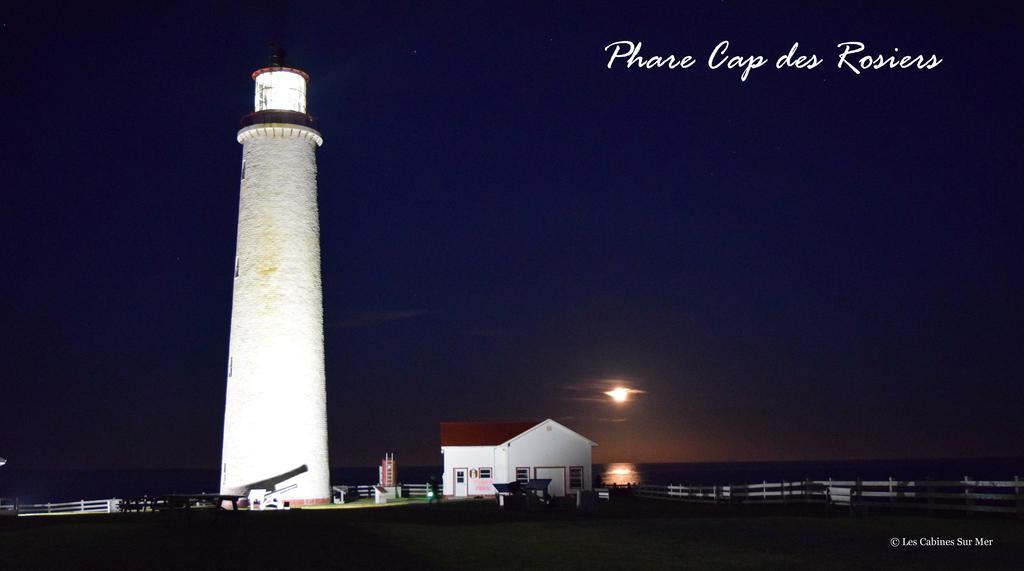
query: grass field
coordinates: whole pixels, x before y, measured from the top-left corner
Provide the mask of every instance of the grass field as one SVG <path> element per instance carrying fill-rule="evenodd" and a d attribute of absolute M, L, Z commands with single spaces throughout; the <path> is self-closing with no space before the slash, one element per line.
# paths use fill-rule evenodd
<path fill-rule="evenodd" d="M 597 514 L 583 515 L 566 506 L 551 511 L 501 512 L 490 501 L 462 501 L 430 506 L 418 502 L 379 509 L 309 509 L 284 512 L 234 513 L 194 510 L 190 512 L 0 518 L 0 569 L 316 569 L 632 569 L 687 568 L 698 569 L 765 568 L 788 569 L 1024 569 L 1024 521 L 1009 519 L 872 514 L 852 517 L 840 511 L 829 512 L 822 506 L 710 506 L 616 497 Z M 990 547 L 890 547 L 891 538 L 992 538 Z"/>

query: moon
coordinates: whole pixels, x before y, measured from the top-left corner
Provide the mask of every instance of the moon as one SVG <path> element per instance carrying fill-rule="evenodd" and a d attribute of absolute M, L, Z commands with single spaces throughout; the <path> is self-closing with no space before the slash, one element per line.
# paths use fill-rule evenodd
<path fill-rule="evenodd" d="M 622 387 L 618 387 L 604 393 L 605 394 L 611 397 L 613 401 L 618 402 L 626 402 L 631 391 L 630 389 Z"/>

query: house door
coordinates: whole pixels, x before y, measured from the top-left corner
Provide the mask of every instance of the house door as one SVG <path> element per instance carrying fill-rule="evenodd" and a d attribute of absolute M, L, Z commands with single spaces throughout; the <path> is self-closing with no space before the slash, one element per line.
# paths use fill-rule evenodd
<path fill-rule="evenodd" d="M 454 490 L 457 497 L 461 496 L 463 497 L 468 495 L 468 487 L 467 468 L 455 468 L 454 473 L 455 477 L 454 482 Z"/>
<path fill-rule="evenodd" d="M 535 470 L 535 477 L 539 479 L 550 479 L 551 481 L 548 487 L 548 491 L 550 495 L 558 497 L 564 496 L 566 491 L 565 478 L 565 467 L 537 467 Z"/>

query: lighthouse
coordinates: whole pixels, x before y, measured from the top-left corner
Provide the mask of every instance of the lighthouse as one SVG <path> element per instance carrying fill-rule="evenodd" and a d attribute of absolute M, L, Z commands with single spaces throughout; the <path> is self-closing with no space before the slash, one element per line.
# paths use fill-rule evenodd
<path fill-rule="evenodd" d="M 323 329 L 323 313 L 315 151 L 324 141 L 307 109 L 306 94 L 309 74 L 285 64 L 283 52 L 275 49 L 268 65 L 251 73 L 255 83 L 255 110 L 242 118 L 237 140 L 242 146 L 239 213 L 229 348 L 220 494 L 244 496 L 254 489 L 283 490 L 277 497 L 293 507 L 330 501 Z"/>

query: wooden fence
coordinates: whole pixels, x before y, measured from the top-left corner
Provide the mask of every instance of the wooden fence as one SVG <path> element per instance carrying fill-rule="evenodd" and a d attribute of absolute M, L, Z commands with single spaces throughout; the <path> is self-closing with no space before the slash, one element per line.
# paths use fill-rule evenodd
<path fill-rule="evenodd" d="M 401 493 L 400 496 L 408 498 L 419 497 L 426 497 L 430 485 L 425 484 L 400 484 Z M 346 499 L 351 498 L 357 498 L 374 497 L 374 490 L 377 485 L 347 485 Z M 337 485 L 333 487 L 342 487 Z"/>
<path fill-rule="evenodd" d="M 57 503 L 19 504 L 15 498 L 0 498 L 0 515 L 6 514 L 24 516 L 55 514 L 98 513 L 113 513 L 121 511 L 121 500 L 116 498 L 96 500 L 83 500 Z M 401 496 L 409 498 L 426 497 L 429 488 L 429 484 L 401 484 Z M 375 485 L 353 485 L 348 487 L 347 496 L 352 498 L 374 497 L 374 491 Z"/>
<path fill-rule="evenodd" d="M 414 498 L 415 497 L 427 497 L 427 493 L 429 489 L 429 484 L 423 483 L 425 484 L 401 484 L 401 493 L 402 497 Z"/>
<path fill-rule="evenodd" d="M 70 502 L 35 504 L 18 504 L 16 510 L 18 516 L 44 515 L 50 514 L 95 513 L 112 513 L 120 511 L 120 499 L 113 498 L 98 500 L 82 500 Z"/>
<path fill-rule="evenodd" d="M 346 500 L 359 498 L 374 497 L 374 485 L 347 485 L 343 486 L 332 486 L 335 487 L 342 487 L 347 488 L 346 495 Z"/>
<path fill-rule="evenodd" d="M 785 503 L 819 501 L 824 493 L 825 487 L 810 481 L 801 482 L 783 482 L 775 483 L 763 482 L 758 484 L 738 485 L 693 486 L 677 485 L 659 486 L 641 485 L 633 488 L 635 496 L 663 499 L 674 499 L 700 503 Z"/>
<path fill-rule="evenodd" d="M 18 510 L 18 502 L 17 498 L 10 498 L 0 497 L 0 515 L 16 515 Z"/>
<path fill-rule="evenodd" d="M 891 479 L 876 481 L 848 480 L 811 480 L 733 485 L 699 486 L 672 485 L 664 486 L 641 485 L 633 488 L 636 497 L 707 503 L 733 503 L 756 504 L 785 503 L 826 503 L 832 505 L 849 506 L 851 510 L 884 509 L 888 508 L 1001 513 L 1010 513 L 1024 518 L 1024 481 L 1019 477 L 1004 481 L 979 481 L 966 477 L 962 480 L 948 481 L 931 480 L 909 481 Z"/>

